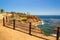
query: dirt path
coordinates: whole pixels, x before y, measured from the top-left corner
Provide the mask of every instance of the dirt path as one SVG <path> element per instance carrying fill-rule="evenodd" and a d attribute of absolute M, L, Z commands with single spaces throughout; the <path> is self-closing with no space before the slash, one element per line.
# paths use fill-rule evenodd
<path fill-rule="evenodd" d="M 15 30 L 7 28 L 2 26 L 2 21 L 0 21 L 0 40 L 45 40 L 43 39 L 42 39 L 32 36 L 29 35 Z"/>

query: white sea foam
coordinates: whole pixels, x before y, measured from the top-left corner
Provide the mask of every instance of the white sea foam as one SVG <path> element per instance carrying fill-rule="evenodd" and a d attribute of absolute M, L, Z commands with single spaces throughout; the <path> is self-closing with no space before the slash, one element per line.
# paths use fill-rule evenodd
<path fill-rule="evenodd" d="M 44 23 L 45 22 L 41 21 L 40 20 L 38 24 L 35 24 L 35 26 L 39 25 L 44 25 Z M 41 22 L 41 24 L 39 23 Z"/>
<path fill-rule="evenodd" d="M 58 36 L 55 34 L 50 34 L 53 36 Z"/>
<path fill-rule="evenodd" d="M 42 22 L 42 25 L 44 25 L 44 21 L 40 21 Z"/>

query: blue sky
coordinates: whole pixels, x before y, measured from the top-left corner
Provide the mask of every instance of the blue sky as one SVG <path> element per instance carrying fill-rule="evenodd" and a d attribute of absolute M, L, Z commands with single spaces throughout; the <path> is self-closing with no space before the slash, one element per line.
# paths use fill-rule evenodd
<path fill-rule="evenodd" d="M 60 0 L 0 0 L 0 9 L 4 9 L 6 11 L 11 11 L 15 12 L 13 11 L 18 12 L 22 12 L 25 13 L 23 12 L 27 13 L 27 12 L 34 15 L 60 15 Z"/>

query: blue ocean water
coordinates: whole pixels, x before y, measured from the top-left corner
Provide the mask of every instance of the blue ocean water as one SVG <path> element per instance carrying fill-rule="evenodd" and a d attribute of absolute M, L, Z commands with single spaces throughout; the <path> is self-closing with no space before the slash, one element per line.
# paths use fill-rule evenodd
<path fill-rule="evenodd" d="M 56 27 L 57 26 L 53 24 L 57 24 L 57 25 L 60 24 L 60 15 L 38 15 L 38 16 L 44 23 L 44 25 L 36 25 L 45 33 L 43 34 L 50 36 L 48 35 L 55 34 L 55 31 L 52 30 L 56 28 Z"/>
<path fill-rule="evenodd" d="M 60 24 L 60 15 L 38 15 L 38 17 L 42 20 L 47 23 L 59 24 Z"/>
<path fill-rule="evenodd" d="M 45 19 L 52 19 L 50 18 L 56 19 L 60 19 L 60 15 L 38 15 L 40 18 Z"/>

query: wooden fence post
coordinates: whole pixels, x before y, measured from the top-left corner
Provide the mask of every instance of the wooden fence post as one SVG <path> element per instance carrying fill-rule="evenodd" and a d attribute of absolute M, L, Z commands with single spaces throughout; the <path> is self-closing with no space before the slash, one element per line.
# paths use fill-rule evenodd
<path fill-rule="evenodd" d="M 6 15 L 6 17 L 6 23 L 8 20 Z"/>
<path fill-rule="evenodd" d="M 15 18 L 13 21 L 13 28 L 15 31 Z"/>
<path fill-rule="evenodd" d="M 31 22 L 29 22 L 29 35 L 31 35 Z"/>
<path fill-rule="evenodd" d="M 3 16 L 3 26 L 5 26 L 5 20 Z"/>
<path fill-rule="evenodd" d="M 57 27 L 57 35 L 56 40 L 59 40 L 59 31 L 60 27 Z"/>

